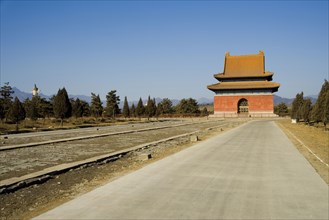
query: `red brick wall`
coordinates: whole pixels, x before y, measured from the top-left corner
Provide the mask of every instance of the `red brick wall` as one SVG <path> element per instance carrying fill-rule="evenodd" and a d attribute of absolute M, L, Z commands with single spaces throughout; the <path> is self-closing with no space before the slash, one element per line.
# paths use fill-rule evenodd
<path fill-rule="evenodd" d="M 240 95 L 236 96 L 214 96 L 214 112 L 237 112 L 237 104 L 239 100 L 243 98 L 248 100 L 249 110 L 249 112 L 273 112 L 274 105 L 273 102 L 273 95 Z"/>

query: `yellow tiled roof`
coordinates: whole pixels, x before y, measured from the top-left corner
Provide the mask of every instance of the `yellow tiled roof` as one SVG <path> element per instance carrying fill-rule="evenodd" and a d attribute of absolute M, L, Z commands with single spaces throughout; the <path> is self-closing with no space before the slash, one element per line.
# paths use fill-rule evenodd
<path fill-rule="evenodd" d="M 224 72 L 220 74 L 216 74 L 215 77 L 224 78 L 250 77 L 260 77 L 269 76 L 273 75 L 273 73 L 267 72 L 265 72 L 265 60 L 264 53 L 265 52 L 261 51 L 257 54 L 256 54 L 232 56 L 228 53 L 227 52 L 225 56 L 224 67 Z"/>

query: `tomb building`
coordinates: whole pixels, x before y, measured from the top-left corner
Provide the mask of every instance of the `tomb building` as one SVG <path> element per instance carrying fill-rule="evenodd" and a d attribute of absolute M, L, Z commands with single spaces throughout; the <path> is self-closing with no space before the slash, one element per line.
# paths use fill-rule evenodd
<path fill-rule="evenodd" d="M 273 93 L 278 91 L 280 84 L 272 82 L 273 73 L 271 72 L 265 71 L 265 59 L 264 52 L 262 50 L 257 54 L 231 56 L 229 52 L 225 54 L 224 69 L 223 73 L 214 74 L 214 77 L 220 82 L 208 86 L 207 88 L 215 93 L 214 98 L 214 116 L 221 117 L 275 117 L 274 110 Z"/>

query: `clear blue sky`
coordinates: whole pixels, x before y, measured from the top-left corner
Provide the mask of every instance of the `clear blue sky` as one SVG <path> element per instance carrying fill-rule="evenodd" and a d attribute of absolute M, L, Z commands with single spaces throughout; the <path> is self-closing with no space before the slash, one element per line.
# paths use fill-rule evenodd
<path fill-rule="evenodd" d="M 59 88 L 65 87 L 69 94 L 89 95 L 91 91 L 100 95 L 103 100 L 108 91 L 115 89 L 121 98 L 127 96 L 129 100 L 136 100 L 140 97 L 183 98 L 212 98 L 214 94 L 205 87 L 218 81 L 212 75 L 223 71 L 224 54 L 229 51 L 232 55 L 255 54 L 264 49 L 266 60 L 266 70 L 274 72 L 273 81 L 282 84 L 276 94 L 285 97 L 293 97 L 302 90 L 307 95 L 317 95 L 324 80 L 328 75 L 328 1 L 171 1 L 18 1 L 14 1 L 1 1 L 1 85 L 6 82 L 26 92 L 31 91 L 35 82 L 45 95 L 56 94 Z"/>

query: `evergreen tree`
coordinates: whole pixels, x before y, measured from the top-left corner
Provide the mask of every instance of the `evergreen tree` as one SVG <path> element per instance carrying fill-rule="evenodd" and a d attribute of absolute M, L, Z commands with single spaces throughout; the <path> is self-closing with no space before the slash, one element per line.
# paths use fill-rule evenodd
<path fill-rule="evenodd" d="M 54 98 L 53 103 L 53 108 L 55 117 L 60 119 L 61 121 L 61 126 L 63 126 L 63 119 L 66 118 L 70 117 L 72 112 L 72 107 L 66 90 L 63 86 L 63 89 L 59 89 L 57 94 Z"/>
<path fill-rule="evenodd" d="M 156 109 L 155 116 L 158 121 L 158 117 L 161 115 L 162 110 L 163 112 L 162 105 L 159 103 L 156 107 Z"/>
<path fill-rule="evenodd" d="M 26 112 L 26 116 L 32 120 L 35 121 L 40 117 L 45 117 L 44 115 L 47 109 L 43 109 L 47 106 L 44 105 L 46 101 L 39 96 L 40 95 L 34 95 L 31 100 L 27 99 L 26 101 L 25 99 L 24 105 Z"/>
<path fill-rule="evenodd" d="M 82 112 L 83 112 L 82 116 L 85 117 L 89 117 L 91 115 L 90 111 L 90 107 L 88 103 L 89 102 L 83 101 L 85 100 L 80 100 L 82 108 Z"/>
<path fill-rule="evenodd" d="M 160 103 L 162 102 L 158 103 L 156 110 L 156 114 L 157 118 L 161 115 L 164 113 L 162 112 L 164 112 L 162 103 Z"/>
<path fill-rule="evenodd" d="M 22 104 L 17 97 L 16 97 L 8 112 L 8 118 L 13 121 L 16 125 L 16 131 L 18 131 L 18 126 L 19 122 L 25 119 L 26 115 L 25 109 L 24 108 Z"/>
<path fill-rule="evenodd" d="M 41 98 L 40 101 L 39 112 L 40 118 L 41 116 L 44 120 L 47 117 L 48 118 L 53 116 L 53 106 L 51 102 L 46 100 L 47 99 Z"/>
<path fill-rule="evenodd" d="M 4 106 L 1 101 L 0 99 L 0 114 L 1 124 L 2 122 L 2 121 L 5 115 Z"/>
<path fill-rule="evenodd" d="M 146 115 L 148 118 L 149 121 L 149 118 L 155 116 L 156 112 L 156 106 L 154 98 L 153 100 L 149 97 L 151 96 L 148 96 L 147 107 L 146 105 L 145 111 Z"/>
<path fill-rule="evenodd" d="M 182 99 L 176 107 L 176 109 L 177 113 L 182 114 L 190 114 L 188 115 L 195 114 L 193 115 L 198 114 L 200 113 L 198 104 L 196 100 L 191 98 L 187 99 Z"/>
<path fill-rule="evenodd" d="M 170 100 L 171 99 L 165 98 L 158 104 L 158 108 L 161 108 L 158 111 L 158 113 L 163 114 L 172 114 L 174 110 L 173 109 L 172 101 Z"/>
<path fill-rule="evenodd" d="M 326 130 L 326 126 L 329 122 L 329 89 L 326 93 L 324 105 L 323 121 L 324 125 L 324 129 Z"/>
<path fill-rule="evenodd" d="M 26 112 L 26 116 L 27 118 L 31 118 L 30 115 L 31 101 L 29 98 L 26 98 L 23 103 L 23 106 Z"/>
<path fill-rule="evenodd" d="M 324 121 L 325 113 L 329 107 L 325 105 L 326 94 L 329 92 L 329 84 L 327 80 L 325 80 L 325 82 L 323 84 L 319 94 L 316 102 L 312 110 L 311 115 L 313 120 L 317 122 Z"/>
<path fill-rule="evenodd" d="M 9 84 L 9 82 L 4 83 L 4 86 L 1 87 L 0 92 L 0 106 L 1 104 L 0 111 L 0 118 L 2 121 L 4 118 L 6 122 L 7 120 L 8 112 L 12 104 L 12 99 L 13 99 L 12 95 L 14 92 Z"/>
<path fill-rule="evenodd" d="M 137 105 L 135 113 L 136 113 L 136 116 L 140 118 L 144 115 L 145 111 L 145 107 L 144 107 L 142 99 L 140 98 Z"/>
<path fill-rule="evenodd" d="M 208 116 L 209 115 L 208 111 L 206 107 L 204 107 L 201 112 L 201 116 Z"/>
<path fill-rule="evenodd" d="M 130 116 L 135 117 L 136 117 L 136 109 L 134 103 L 131 105 L 130 112 Z"/>
<path fill-rule="evenodd" d="M 124 99 L 123 111 L 123 115 L 125 118 L 130 117 L 130 112 L 128 103 L 126 95 Z"/>
<path fill-rule="evenodd" d="M 119 96 L 116 95 L 116 90 L 113 90 L 109 92 L 108 93 L 106 96 L 107 101 L 106 102 L 106 106 L 105 110 L 106 112 L 106 116 L 113 117 L 114 119 L 116 114 L 120 114 L 120 110 L 118 104 L 119 106 L 120 100 Z"/>
<path fill-rule="evenodd" d="M 24 102 L 24 106 L 26 113 L 26 117 L 30 118 L 32 121 L 36 121 L 38 119 L 39 115 L 38 104 L 39 104 L 37 99 L 36 97 L 32 97 L 32 100 L 28 99 L 27 98 Z"/>
<path fill-rule="evenodd" d="M 296 119 L 297 121 L 302 118 L 301 110 L 303 103 L 303 92 L 299 93 L 301 94 L 298 93 L 292 104 L 291 117 L 292 119 Z"/>
<path fill-rule="evenodd" d="M 83 116 L 83 109 L 84 111 L 82 103 L 78 97 L 76 100 L 72 100 L 72 115 L 76 117 L 77 118 L 79 118 Z"/>
<path fill-rule="evenodd" d="M 91 93 L 91 104 L 90 109 L 91 115 L 95 117 L 96 119 L 101 116 L 102 116 L 103 109 L 101 100 L 98 94 L 97 96 L 93 93 Z"/>
<path fill-rule="evenodd" d="M 274 113 L 280 116 L 282 116 L 288 113 L 288 108 L 284 102 L 279 103 L 277 106 L 274 107 Z"/>
<path fill-rule="evenodd" d="M 303 122 L 308 123 L 310 119 L 310 114 L 312 106 L 312 103 L 310 99 L 305 99 L 307 100 L 304 100 L 302 105 L 301 108 L 301 118 L 305 121 Z"/>
<path fill-rule="evenodd" d="M 152 103 L 153 107 L 152 108 L 152 117 L 156 116 L 157 112 L 157 106 L 155 98 L 153 98 Z"/>
<path fill-rule="evenodd" d="M 53 108 L 51 102 L 50 102 L 45 99 L 40 97 L 41 96 L 35 95 L 37 96 L 33 96 L 31 100 L 27 98 L 24 102 L 24 106 L 26 113 L 26 117 L 29 118 L 34 121 L 38 119 L 39 118 L 43 118 L 44 120 L 47 116 L 48 118 L 52 116 L 53 116 Z"/>

